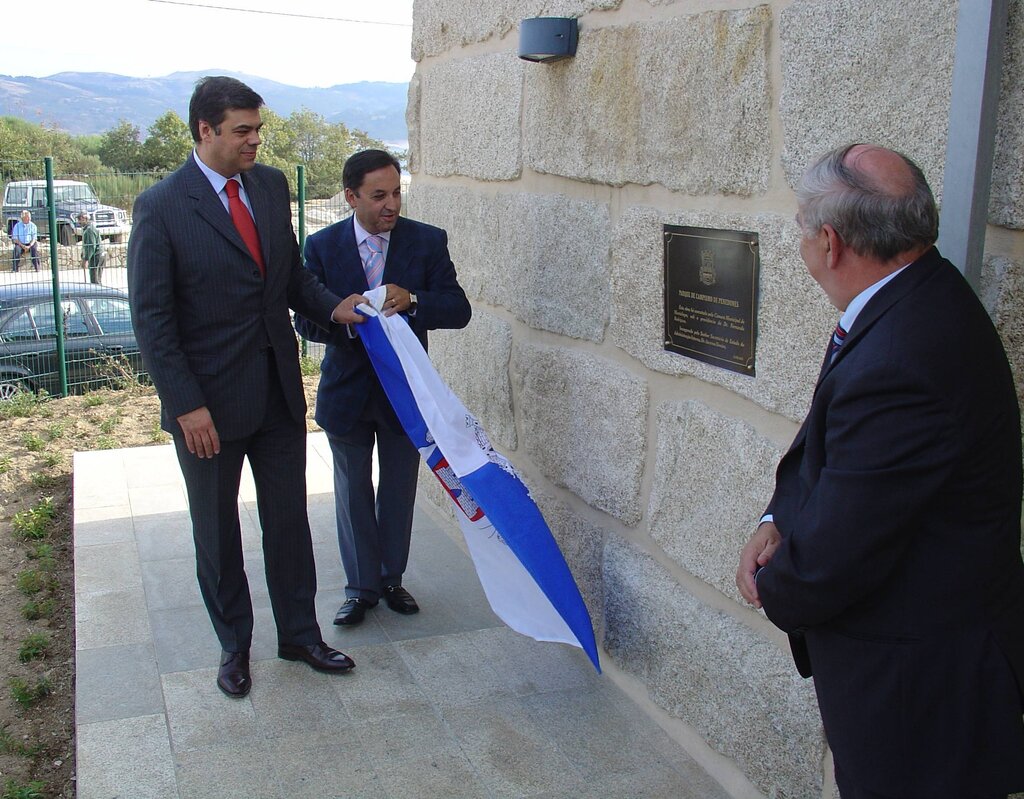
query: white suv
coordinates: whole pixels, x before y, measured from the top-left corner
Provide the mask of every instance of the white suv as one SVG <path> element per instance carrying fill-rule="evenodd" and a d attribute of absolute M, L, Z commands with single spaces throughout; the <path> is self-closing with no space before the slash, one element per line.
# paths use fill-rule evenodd
<path fill-rule="evenodd" d="M 127 212 L 122 209 L 102 204 L 89 184 L 72 180 L 53 180 L 57 228 L 57 241 L 63 245 L 73 244 L 81 237 L 82 231 L 77 219 L 80 212 L 85 211 L 91 215 L 100 234 L 115 243 L 121 242 L 130 230 Z M 4 191 L 3 204 L 4 229 L 9 235 L 24 210 L 30 211 L 40 238 L 49 238 L 49 225 L 45 180 L 21 180 L 8 183 Z"/>

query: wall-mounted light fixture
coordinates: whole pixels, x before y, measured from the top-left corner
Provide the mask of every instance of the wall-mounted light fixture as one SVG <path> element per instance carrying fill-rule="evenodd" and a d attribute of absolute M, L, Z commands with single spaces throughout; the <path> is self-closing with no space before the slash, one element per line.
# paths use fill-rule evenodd
<path fill-rule="evenodd" d="M 557 17 L 537 17 L 523 20 L 520 25 L 519 48 L 519 58 L 533 62 L 548 63 L 574 56 L 576 52 L 578 33 L 577 19 Z"/>

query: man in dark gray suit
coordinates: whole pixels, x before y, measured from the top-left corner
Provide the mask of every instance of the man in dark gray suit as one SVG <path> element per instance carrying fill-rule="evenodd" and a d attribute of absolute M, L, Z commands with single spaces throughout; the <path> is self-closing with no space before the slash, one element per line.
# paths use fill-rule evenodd
<path fill-rule="evenodd" d="M 260 138 L 262 98 L 243 83 L 228 77 L 205 77 L 198 82 L 190 102 L 189 123 L 196 149 L 182 167 L 137 198 L 128 253 L 128 280 L 133 321 L 143 359 L 161 398 L 161 426 L 172 435 L 188 493 L 201 593 L 223 649 L 217 684 L 226 695 L 243 698 L 251 687 L 249 652 L 253 628 L 253 613 L 243 562 L 237 502 L 243 459 L 248 458 L 255 482 L 268 587 L 277 629 L 279 658 L 304 661 L 321 672 L 346 672 L 355 665 L 350 658 L 324 644 L 315 615 L 316 574 L 306 509 L 305 470 L 305 402 L 289 306 L 327 328 L 359 320 L 353 306 L 363 298 L 355 294 L 342 302 L 302 266 L 292 226 L 289 190 L 282 172 L 255 163 Z"/>

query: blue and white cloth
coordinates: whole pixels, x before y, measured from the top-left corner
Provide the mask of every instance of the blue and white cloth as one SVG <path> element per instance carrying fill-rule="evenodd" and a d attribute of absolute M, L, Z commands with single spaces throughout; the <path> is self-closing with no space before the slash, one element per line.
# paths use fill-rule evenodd
<path fill-rule="evenodd" d="M 511 629 L 540 641 L 562 642 L 582 648 L 600 673 L 600 666 L 591 619 L 570 570 L 543 517 L 511 462 L 494 450 L 480 424 L 442 380 L 406 321 L 397 314 L 387 317 L 381 312 L 387 288 L 381 287 L 365 294 L 372 302 L 357 307 L 368 319 L 357 328 L 374 368 L 403 427 L 452 500 L 481 584 L 493 610 Z"/>

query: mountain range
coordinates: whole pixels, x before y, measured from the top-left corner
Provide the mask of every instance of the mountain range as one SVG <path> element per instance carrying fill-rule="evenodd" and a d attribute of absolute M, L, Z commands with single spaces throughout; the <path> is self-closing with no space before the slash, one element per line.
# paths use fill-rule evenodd
<path fill-rule="evenodd" d="M 144 139 L 148 127 L 166 111 L 173 110 L 187 122 L 187 106 L 196 80 L 204 75 L 213 74 L 229 75 L 245 82 L 261 95 L 270 109 L 283 117 L 304 107 L 322 115 L 330 123 L 342 122 L 351 129 L 357 129 L 396 147 L 406 147 L 408 137 L 405 117 L 408 83 L 362 82 L 319 88 L 296 87 L 251 75 L 219 70 L 177 72 L 160 78 L 140 78 L 100 72 L 64 72 L 45 77 L 0 75 L 0 116 L 14 116 L 34 123 L 62 129 L 73 135 L 98 134 L 113 128 L 123 119 L 139 127 Z"/>

